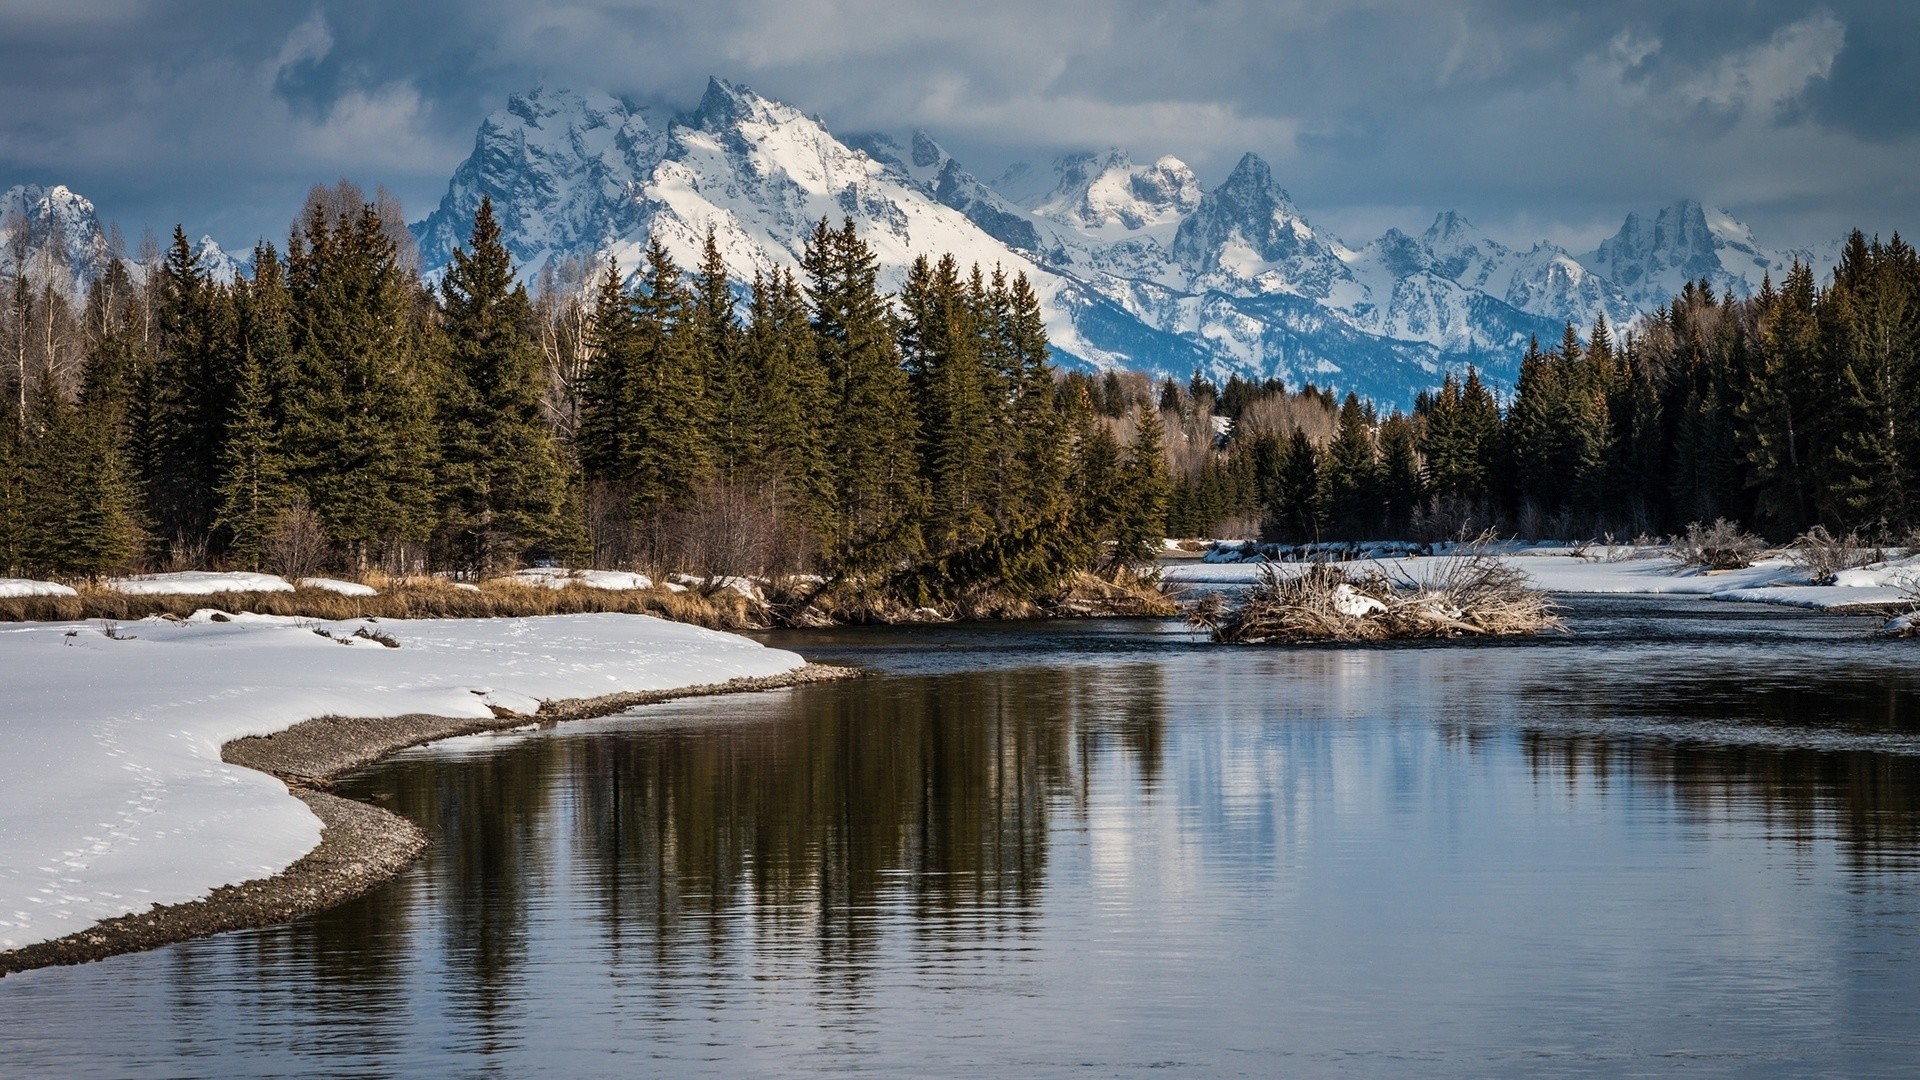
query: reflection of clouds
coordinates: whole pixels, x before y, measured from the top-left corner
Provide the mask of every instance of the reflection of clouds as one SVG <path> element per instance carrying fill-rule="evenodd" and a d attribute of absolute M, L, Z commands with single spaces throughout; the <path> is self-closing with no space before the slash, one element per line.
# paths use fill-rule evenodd
<path fill-rule="evenodd" d="M 504 744 L 496 754 L 408 754 L 357 780 L 442 836 L 420 871 L 361 904 L 261 934 L 234 935 L 0 987 L 10 1032 L 34 1047 L 80 1047 L 103 1073 L 127 1055 L 209 1051 L 190 1072 L 437 1072 L 450 1061 L 512 1075 L 644 1053 L 658 1072 L 1029 1075 L 1184 1064 L 1193 1072 L 1635 1073 L 1690 1064 L 1742 1072 L 1862 1075 L 1912 1056 L 1920 895 L 1912 887 L 1920 821 L 1920 757 L 1873 752 L 1869 741 L 1917 727 L 1911 655 L 1851 639 L 1816 640 L 1802 616 L 1760 614 L 1714 624 L 1772 629 L 1644 647 L 1588 637 L 1548 646 L 1186 650 L 1081 663 L 1070 649 L 1044 655 L 1047 665 L 674 703 Z M 1810 699 L 1855 745 L 1841 752 L 1759 741 L 1804 721 Z M 1751 741 L 1647 735 L 1654 722 L 1682 731 L 1697 718 Z M 112 1046 L 87 1041 L 103 1013 L 116 1021 Z"/>

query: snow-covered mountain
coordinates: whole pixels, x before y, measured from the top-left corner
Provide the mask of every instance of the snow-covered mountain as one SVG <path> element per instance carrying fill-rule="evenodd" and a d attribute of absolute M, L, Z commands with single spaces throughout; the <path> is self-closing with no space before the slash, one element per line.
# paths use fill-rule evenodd
<path fill-rule="evenodd" d="M 89 286 L 103 274 L 115 258 L 119 258 L 136 281 L 144 277 L 145 267 L 114 249 L 92 201 L 64 186 L 18 185 L 0 195 L 0 280 L 15 279 L 23 269 L 31 280 L 52 283 L 74 304 L 83 302 Z M 250 260 L 231 257 L 209 236 L 203 235 L 194 247 L 200 263 L 216 281 L 231 283 L 236 277 L 249 272 Z"/>
<path fill-rule="evenodd" d="M 1620 230 L 1581 261 L 1616 284 L 1630 308 L 1646 311 L 1667 301 L 1689 282 L 1708 281 L 1718 292 L 1749 296 L 1767 275 L 1780 282 L 1794 260 L 1815 264 L 1814 253 L 1803 250 L 1776 252 L 1759 247 L 1749 228 L 1722 211 L 1705 209 L 1694 200 L 1681 200 L 1658 211 L 1652 218 L 1631 212 Z"/>
<path fill-rule="evenodd" d="M 1404 404 L 1451 367 L 1476 363 L 1497 383 L 1510 381 L 1529 335 L 1555 341 L 1567 320 L 1585 328 L 1601 315 L 1624 324 L 1704 272 L 1719 287 L 1743 293 L 1800 253 L 1767 253 L 1731 218 L 1680 202 L 1649 221 L 1637 214 L 1593 255 L 1578 257 L 1550 244 L 1510 249 L 1448 212 L 1418 236 L 1395 230 L 1355 250 L 1307 219 L 1259 156 L 1248 153 L 1220 185 L 1208 191 L 1185 164 L 1169 156 L 1141 166 L 1121 149 L 1065 156 L 1046 169 L 1019 165 L 987 184 L 922 131 L 902 143 L 886 135 L 835 136 L 817 117 L 715 78 L 696 109 L 680 117 L 652 113 L 610 96 L 543 89 L 516 96 L 482 124 L 471 156 L 457 169 L 437 210 L 413 227 L 429 272 L 445 265 L 484 195 L 493 199 L 508 244 L 529 279 L 560 260 L 613 257 L 628 273 L 636 269 L 649 239 L 658 238 L 682 265 L 693 265 L 706 230 L 713 228 L 731 272 L 742 280 L 777 265 L 795 266 L 814 223 L 851 216 L 877 254 L 886 286 L 897 286 L 915 255 L 951 252 L 961 261 L 1026 273 L 1042 299 L 1052 340 L 1064 363 L 1141 368 L 1182 378 L 1194 371 L 1330 385 Z"/>
<path fill-rule="evenodd" d="M 0 278 L 15 278 L 24 268 L 35 280 L 56 282 L 71 298 L 83 295 L 88 284 L 105 271 L 113 253 L 92 202 L 63 186 L 17 185 L 0 194 Z"/>

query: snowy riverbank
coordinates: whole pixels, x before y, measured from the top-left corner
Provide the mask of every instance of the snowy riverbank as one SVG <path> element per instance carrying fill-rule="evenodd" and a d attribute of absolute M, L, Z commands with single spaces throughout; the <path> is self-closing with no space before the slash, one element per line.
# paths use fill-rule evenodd
<path fill-rule="evenodd" d="M 183 623 L 152 619 L 118 625 L 37 623 L 0 625 L 0 734 L 10 751 L 0 758 L 0 951 L 57 938 L 111 917 L 202 897 L 218 886 L 267 877 L 291 865 L 320 841 L 321 822 L 273 776 L 221 762 L 221 745 L 234 739 L 273 733 L 323 715 L 492 717 L 494 707 L 530 714 L 542 703 L 782 675 L 804 666 L 800 656 L 734 635 L 637 615 L 598 614 L 528 618 L 317 623 L 313 620 L 239 615 L 221 623 L 203 615 Z M 363 626 L 395 639 L 399 649 L 353 634 Z"/>
<path fill-rule="evenodd" d="M 1612 560 L 1562 547 L 1507 546 L 1495 552 L 1500 559 L 1524 572 L 1534 587 L 1553 593 L 1691 595 L 1720 600 L 1769 603 L 1819 609 L 1898 605 L 1909 601 L 1908 591 L 1920 578 L 1920 557 L 1840 571 L 1833 585 L 1810 585 L 1805 572 L 1785 556 L 1762 558 L 1746 569 L 1710 572 L 1679 566 L 1653 550 L 1626 552 Z M 1176 562 L 1164 568 L 1163 579 L 1168 585 L 1204 588 L 1210 586 L 1244 586 L 1257 582 L 1263 567 L 1271 565 L 1284 574 L 1299 573 L 1310 563 L 1218 562 L 1209 560 Z M 1425 575 L 1449 555 L 1443 554 L 1421 557 L 1394 555 L 1335 563 L 1358 573 L 1376 567 L 1390 574 Z"/>

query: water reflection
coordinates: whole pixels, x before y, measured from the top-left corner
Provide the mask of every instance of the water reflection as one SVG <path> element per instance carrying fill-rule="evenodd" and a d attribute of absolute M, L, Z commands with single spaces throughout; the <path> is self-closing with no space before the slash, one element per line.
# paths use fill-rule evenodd
<path fill-rule="evenodd" d="M 1920 1056 L 1920 932 L 1920 683 L 1905 652 L 1840 636 L 1794 615 L 1675 616 L 1658 608 L 1593 621 L 1583 638 L 1524 646 L 1257 651 L 1197 648 L 1170 627 L 952 628 L 823 637 L 823 659 L 857 659 L 905 674 L 837 686 L 671 704 L 513 739 L 470 740 L 403 756 L 348 785 L 432 829 L 439 843 L 417 870 L 372 898 L 287 926 L 0 984 L 4 1059 L 109 1075 L 196 1073 L 801 1073 L 966 1074 L 1130 1073 L 1179 1064 L 1210 1074 L 1604 1072 L 1687 1064 L 1708 1071 L 1895 1073 Z M 107 1004 L 117 1049 L 75 1056 L 70 1041 Z"/>

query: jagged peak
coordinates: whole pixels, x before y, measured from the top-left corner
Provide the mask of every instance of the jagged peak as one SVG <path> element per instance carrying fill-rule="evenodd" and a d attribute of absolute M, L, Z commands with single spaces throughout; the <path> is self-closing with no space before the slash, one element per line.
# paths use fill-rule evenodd
<path fill-rule="evenodd" d="M 924 129 L 919 129 L 913 133 L 911 141 L 911 159 L 914 166 L 922 169 L 940 166 L 951 159 L 951 155 Z"/>
<path fill-rule="evenodd" d="M 1448 210 L 1437 213 L 1434 220 L 1422 237 L 1429 242 L 1451 239 L 1462 236 L 1480 237 L 1481 233 L 1465 216 L 1454 210 Z"/>
<path fill-rule="evenodd" d="M 509 97 L 506 106 L 489 117 L 489 122 L 497 123 L 510 116 L 531 127 L 542 128 L 548 119 L 558 116 L 582 116 L 597 120 L 613 114 L 624 118 L 634 113 L 621 99 L 600 91 L 581 92 L 568 87 L 553 87 L 543 83 Z"/>
<path fill-rule="evenodd" d="M 804 119 L 823 127 L 818 118 L 806 115 L 794 107 L 757 93 L 746 85 L 711 76 L 700 103 L 688 118 L 689 126 L 716 133 L 735 128 L 745 123 L 756 122 L 775 124 Z"/>

